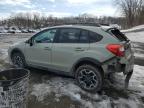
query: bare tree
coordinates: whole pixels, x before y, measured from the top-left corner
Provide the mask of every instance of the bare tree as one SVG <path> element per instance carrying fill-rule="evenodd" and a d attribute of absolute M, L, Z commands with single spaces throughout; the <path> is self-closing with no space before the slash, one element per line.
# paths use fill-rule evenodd
<path fill-rule="evenodd" d="M 28 29 L 32 28 L 37 29 L 46 27 L 50 26 L 66 24 L 70 24 L 83 23 L 93 23 L 97 24 L 98 23 L 107 24 L 112 23 L 110 24 L 115 24 L 124 25 L 123 23 L 125 22 L 124 18 L 105 17 L 99 17 L 99 18 L 95 16 L 88 14 L 83 14 L 73 17 L 72 16 L 68 17 L 64 17 L 60 18 L 51 16 L 52 15 L 45 17 L 47 16 L 41 16 L 40 14 L 36 13 L 20 13 L 13 15 L 8 19 L 1 21 L 0 25 L 7 25 L 8 27 L 12 26 L 16 26 L 21 29 L 22 28 Z"/>
<path fill-rule="evenodd" d="M 139 24 L 143 22 L 141 20 L 143 19 L 141 18 L 143 15 L 144 1 L 144 0 L 115 0 L 115 2 L 119 7 L 121 10 L 123 15 L 125 16 L 128 27 L 131 27 Z"/>

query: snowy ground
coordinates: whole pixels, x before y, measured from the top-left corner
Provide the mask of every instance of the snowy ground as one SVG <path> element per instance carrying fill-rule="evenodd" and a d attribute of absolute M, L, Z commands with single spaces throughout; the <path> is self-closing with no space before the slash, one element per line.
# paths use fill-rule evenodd
<path fill-rule="evenodd" d="M 144 57 L 144 31 L 139 31 L 141 32 L 135 31 L 137 32 L 131 32 L 125 33 L 128 38 L 133 42 L 133 45 L 135 53 L 135 57 L 143 59 Z M 144 27 L 143 25 L 142 27 Z"/>
<path fill-rule="evenodd" d="M 116 74 L 114 77 L 115 83 L 111 83 L 110 81 L 106 80 L 104 81 L 104 85 L 103 89 L 100 93 L 94 94 L 88 93 L 79 88 L 75 83 L 74 79 L 62 76 L 51 74 L 53 73 L 32 68 L 30 68 L 31 74 L 30 86 L 29 103 L 29 108 L 144 108 L 144 73 L 144 59 L 143 53 L 144 49 L 144 40 L 142 41 L 143 36 L 144 32 L 140 33 L 126 33 L 126 34 L 134 43 L 135 51 L 135 55 L 137 55 L 136 60 L 138 62 L 134 67 L 134 73 L 130 82 L 130 86 L 127 92 L 123 88 L 124 80 L 124 76 L 121 74 Z M 10 68 L 11 67 L 7 59 L 7 50 L 9 46 L 13 44 L 22 40 L 26 40 L 31 34 L 19 34 L 15 35 L 0 35 L 0 69 Z M 135 36 L 139 36 L 139 38 L 135 38 Z M 138 61 L 142 60 L 142 62 Z"/>
<path fill-rule="evenodd" d="M 138 25 L 140 26 L 136 26 L 129 29 L 123 30 L 121 31 L 127 33 L 134 32 L 139 32 L 144 31 L 144 25 Z"/>

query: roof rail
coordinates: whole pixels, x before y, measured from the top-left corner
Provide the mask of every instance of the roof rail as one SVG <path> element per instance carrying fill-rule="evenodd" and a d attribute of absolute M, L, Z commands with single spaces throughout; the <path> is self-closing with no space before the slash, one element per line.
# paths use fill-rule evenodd
<path fill-rule="evenodd" d="M 102 26 L 98 23 L 93 23 L 89 22 L 91 23 L 81 22 L 76 22 L 72 23 L 68 22 L 69 23 L 65 23 L 61 24 L 63 23 L 59 24 L 53 24 L 52 26 L 65 25 L 76 25 L 89 26 L 94 26 L 98 27 Z"/>
<path fill-rule="evenodd" d="M 65 25 L 76 25 L 89 26 L 93 26 L 100 27 L 100 24 L 98 23 L 87 23 L 83 22 L 79 22 L 77 23 L 68 23 Z"/>

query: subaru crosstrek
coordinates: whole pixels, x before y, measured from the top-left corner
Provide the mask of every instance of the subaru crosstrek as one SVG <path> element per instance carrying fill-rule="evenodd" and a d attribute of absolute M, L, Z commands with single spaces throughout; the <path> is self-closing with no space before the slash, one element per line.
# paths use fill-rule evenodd
<path fill-rule="evenodd" d="M 129 39 L 122 33 L 118 29 L 114 28 L 105 28 L 93 26 L 79 25 L 62 25 L 60 26 L 56 26 L 48 28 L 36 34 L 26 41 L 20 43 L 14 46 L 11 46 L 8 51 L 10 60 L 13 65 L 22 68 L 29 66 L 32 67 L 49 70 L 53 72 L 63 73 L 68 74 L 74 76 L 77 81 L 78 85 L 85 90 L 91 92 L 96 92 L 101 90 L 103 84 L 103 80 L 106 75 L 117 72 L 123 72 L 126 76 L 125 82 L 126 82 L 125 86 L 127 87 L 130 78 L 133 72 L 134 61 L 134 57 L 133 52 L 131 48 L 131 43 Z"/>

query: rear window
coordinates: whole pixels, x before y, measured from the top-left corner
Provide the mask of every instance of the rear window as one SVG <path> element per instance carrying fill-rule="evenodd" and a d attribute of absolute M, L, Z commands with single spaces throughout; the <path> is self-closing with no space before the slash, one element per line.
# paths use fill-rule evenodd
<path fill-rule="evenodd" d="M 90 43 L 101 41 L 100 40 L 104 37 L 98 34 L 93 32 L 89 32 L 89 39 Z"/>
<path fill-rule="evenodd" d="M 115 29 L 109 29 L 108 32 L 114 36 L 120 41 L 128 41 L 128 39 L 124 34 L 120 32 L 120 30 L 113 28 Z"/>

